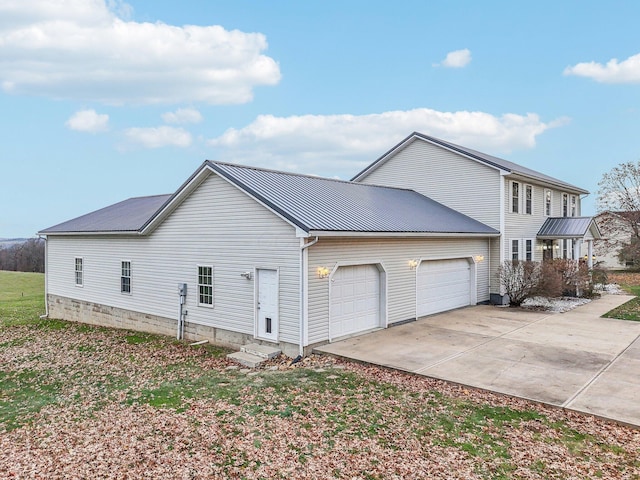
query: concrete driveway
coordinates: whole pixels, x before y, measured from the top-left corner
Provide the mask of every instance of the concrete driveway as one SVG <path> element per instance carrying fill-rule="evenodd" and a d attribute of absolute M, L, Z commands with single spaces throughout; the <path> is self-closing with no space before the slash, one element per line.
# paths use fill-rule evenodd
<path fill-rule="evenodd" d="M 470 307 L 423 318 L 413 322 L 336 342 L 320 347 L 315 351 L 388 367 L 572 409 L 640 426 L 640 322 L 600 318 L 601 315 L 634 297 L 624 295 L 606 295 L 599 299 L 565 313 L 532 312 L 486 305 Z"/>

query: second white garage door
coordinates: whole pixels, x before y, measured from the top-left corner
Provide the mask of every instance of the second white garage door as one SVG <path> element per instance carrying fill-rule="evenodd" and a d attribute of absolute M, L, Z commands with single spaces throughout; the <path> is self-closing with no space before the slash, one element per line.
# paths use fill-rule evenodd
<path fill-rule="evenodd" d="M 372 329 L 380 326 L 380 272 L 375 265 L 340 266 L 334 274 L 331 281 L 330 300 L 330 338 L 332 339 Z"/>
<path fill-rule="evenodd" d="M 470 305 L 471 301 L 471 270 L 469 262 L 465 259 L 448 259 L 442 260 L 423 261 L 418 267 L 417 280 L 417 316 L 419 317 Z"/>

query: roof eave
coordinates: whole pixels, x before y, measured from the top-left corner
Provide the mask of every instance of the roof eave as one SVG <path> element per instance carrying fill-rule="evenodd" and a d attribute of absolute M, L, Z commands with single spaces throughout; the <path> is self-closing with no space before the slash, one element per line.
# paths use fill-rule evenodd
<path fill-rule="evenodd" d="M 382 232 L 370 231 L 350 231 L 342 230 L 338 231 L 326 230 L 309 230 L 309 236 L 332 237 L 444 237 L 448 238 L 457 237 L 499 237 L 499 232 L 492 233 L 474 232 L 418 232 L 386 231 Z"/>

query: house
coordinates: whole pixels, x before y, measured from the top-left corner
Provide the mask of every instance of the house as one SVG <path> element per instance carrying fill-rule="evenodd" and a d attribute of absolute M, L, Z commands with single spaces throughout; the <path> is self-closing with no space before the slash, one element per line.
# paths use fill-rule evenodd
<path fill-rule="evenodd" d="M 591 218 L 580 217 L 580 198 L 586 191 L 514 164 L 414 132 L 349 182 L 209 161 L 204 162 L 174 194 L 130 199 L 38 232 L 47 237 L 46 294 L 50 317 L 161 333 L 237 347 L 254 341 L 277 345 L 290 356 L 308 352 L 312 346 L 451 309 L 489 301 L 504 302 L 497 275 L 501 261 L 513 258 L 538 260 L 553 255 L 576 256 L 582 242 L 590 246 L 599 233 Z"/>
<path fill-rule="evenodd" d="M 599 266 L 603 268 L 612 269 L 623 269 L 635 266 L 632 260 L 628 261 L 620 260 L 619 255 L 620 248 L 631 242 L 632 238 L 637 238 L 638 235 L 634 232 L 632 227 L 635 223 L 636 228 L 640 227 L 640 212 L 636 211 L 605 211 L 597 214 L 594 218 L 600 229 L 604 238 L 599 239 L 594 242 L 594 252 Z"/>
<path fill-rule="evenodd" d="M 581 217 L 581 199 L 588 191 L 514 163 L 426 135 L 414 132 L 353 178 L 357 182 L 410 188 L 500 231 L 501 235 L 490 239 L 491 298 L 494 303 L 503 303 L 505 299 L 501 291 L 497 273 L 499 265 L 506 260 L 526 260 L 539 261 L 552 258 L 564 258 L 575 259 L 587 255 L 590 268 L 593 254 L 593 241 L 601 236 L 597 226 L 591 217 Z"/>

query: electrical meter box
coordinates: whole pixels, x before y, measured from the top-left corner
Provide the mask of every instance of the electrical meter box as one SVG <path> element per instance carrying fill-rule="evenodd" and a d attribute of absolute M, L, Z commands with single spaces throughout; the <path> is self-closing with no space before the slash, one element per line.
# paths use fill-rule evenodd
<path fill-rule="evenodd" d="M 178 283 L 179 295 L 182 296 L 186 296 L 187 294 L 187 284 L 185 283 L 180 283 L 179 285 Z"/>

